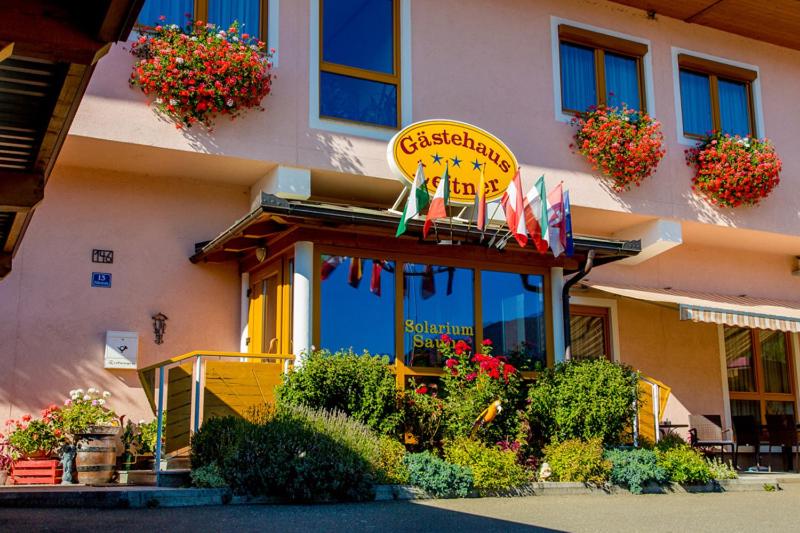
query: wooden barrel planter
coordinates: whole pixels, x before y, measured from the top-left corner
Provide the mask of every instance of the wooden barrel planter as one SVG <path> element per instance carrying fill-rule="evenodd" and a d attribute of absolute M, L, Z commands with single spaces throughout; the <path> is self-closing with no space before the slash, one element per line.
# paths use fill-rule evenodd
<path fill-rule="evenodd" d="M 115 437 L 121 428 L 114 426 L 90 426 L 86 433 L 76 436 L 77 445 L 75 462 L 78 483 L 90 485 L 110 483 L 115 472 L 116 456 Z"/>

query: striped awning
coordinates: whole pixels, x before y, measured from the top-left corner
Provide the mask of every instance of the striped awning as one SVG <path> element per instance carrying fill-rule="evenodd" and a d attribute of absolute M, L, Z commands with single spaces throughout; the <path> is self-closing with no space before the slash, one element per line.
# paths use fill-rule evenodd
<path fill-rule="evenodd" d="M 597 290 L 624 297 L 641 300 L 668 304 L 677 306 L 681 320 L 686 320 L 762 329 L 795 332 L 800 332 L 800 302 L 794 302 L 744 296 L 732 296 L 701 292 L 694 292 L 671 288 L 652 288 L 595 281 L 586 281 L 581 284 Z"/>

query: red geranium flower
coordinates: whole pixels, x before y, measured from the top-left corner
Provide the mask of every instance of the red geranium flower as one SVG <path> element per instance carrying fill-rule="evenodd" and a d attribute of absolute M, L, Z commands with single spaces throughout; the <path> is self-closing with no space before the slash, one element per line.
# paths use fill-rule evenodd
<path fill-rule="evenodd" d="M 421 394 L 427 394 L 428 390 L 428 387 L 425 385 L 420 385 L 415 391 L 416 393 Z"/>
<path fill-rule="evenodd" d="M 490 346 L 493 344 L 491 340 L 487 338 L 482 341 L 482 345 L 486 346 Z"/>
<path fill-rule="evenodd" d="M 447 368 L 452 368 L 458 365 L 458 360 L 454 358 L 449 358 L 450 359 L 447 359 L 445 365 L 446 363 Z"/>
<path fill-rule="evenodd" d="M 452 340 L 450 336 L 446 334 L 442 334 L 440 338 L 442 343 L 450 343 L 451 341 Z"/>

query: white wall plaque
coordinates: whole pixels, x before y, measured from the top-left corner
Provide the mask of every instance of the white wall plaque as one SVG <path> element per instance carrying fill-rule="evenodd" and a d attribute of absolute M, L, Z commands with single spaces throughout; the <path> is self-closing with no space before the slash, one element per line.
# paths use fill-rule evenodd
<path fill-rule="evenodd" d="M 107 331 L 104 361 L 104 368 L 109 369 L 137 369 L 138 344 L 138 334 L 134 332 Z"/>

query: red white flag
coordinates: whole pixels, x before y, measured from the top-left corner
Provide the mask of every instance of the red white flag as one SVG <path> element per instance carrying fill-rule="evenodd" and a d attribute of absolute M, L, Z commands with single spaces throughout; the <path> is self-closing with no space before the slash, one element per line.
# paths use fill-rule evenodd
<path fill-rule="evenodd" d="M 546 192 L 544 182 L 544 176 L 541 176 L 527 194 L 524 201 L 525 220 L 528 233 L 535 243 L 537 250 L 541 253 L 546 253 L 548 249 L 548 222 Z"/>
<path fill-rule="evenodd" d="M 326 281 L 331 274 L 343 261 L 343 257 L 339 256 L 329 256 L 322 261 L 321 268 L 320 276 L 322 281 Z"/>
<path fill-rule="evenodd" d="M 506 190 L 502 198 L 502 202 L 508 227 L 520 246 L 524 247 L 527 243 L 527 232 L 525 223 L 524 208 L 524 196 L 522 191 L 521 180 L 519 170 L 517 170 L 516 174 Z"/>
<path fill-rule="evenodd" d="M 427 238 L 431 226 L 436 219 L 447 218 L 447 206 L 449 199 L 449 171 L 447 165 L 436 189 L 434 196 L 431 201 L 423 228 L 423 238 Z"/>
<path fill-rule="evenodd" d="M 549 192 L 547 198 L 548 204 L 549 240 L 549 244 L 554 256 L 557 257 L 565 252 L 567 236 L 566 219 L 564 212 L 563 191 L 563 182 L 560 183 Z"/>

